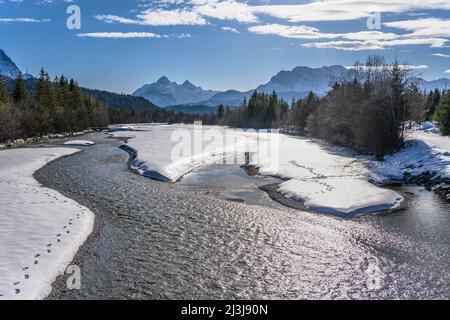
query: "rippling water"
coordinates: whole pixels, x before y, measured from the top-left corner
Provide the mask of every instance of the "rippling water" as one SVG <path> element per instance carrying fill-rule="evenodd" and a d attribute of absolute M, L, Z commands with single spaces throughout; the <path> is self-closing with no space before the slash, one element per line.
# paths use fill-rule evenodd
<path fill-rule="evenodd" d="M 118 148 L 120 142 L 105 138 L 100 134 L 93 134 L 86 137 L 97 142 L 96 146 L 86 148 L 84 152 L 52 163 L 35 175 L 40 182 L 63 193 L 101 214 L 100 236 L 90 245 L 82 266 L 82 290 L 57 293 L 52 298 L 72 299 L 121 298 L 146 299 L 321 299 L 332 298 L 353 299 L 376 298 L 450 298 L 450 206 L 432 193 L 413 187 L 400 189 L 410 197 L 410 208 L 392 215 L 371 216 L 350 220 L 298 211 L 274 203 L 256 187 L 270 180 L 248 177 L 235 167 L 226 169 L 215 167 L 189 175 L 180 184 L 165 184 L 137 176 L 127 170 L 128 155 Z M 234 187 L 233 181 L 238 181 L 238 188 Z"/>

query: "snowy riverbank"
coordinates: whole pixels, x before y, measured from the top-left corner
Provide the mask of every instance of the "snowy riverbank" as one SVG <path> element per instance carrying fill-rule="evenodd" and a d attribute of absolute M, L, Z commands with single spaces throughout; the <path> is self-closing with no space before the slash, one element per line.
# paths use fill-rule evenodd
<path fill-rule="evenodd" d="M 384 162 L 368 161 L 367 165 L 373 172 L 371 180 L 375 183 L 382 184 L 393 182 L 405 182 L 409 184 L 414 184 L 426 186 L 430 190 L 434 191 L 440 194 L 449 201 L 450 199 L 450 137 L 442 136 L 433 132 L 415 131 L 408 132 L 407 146 L 398 153 L 388 156 Z"/>
<path fill-rule="evenodd" d="M 33 178 L 33 174 L 48 163 L 58 158 L 76 153 L 78 149 L 68 148 L 25 148 L 19 149 L 0 151 L 0 224 L 1 228 L 0 237 L 0 299 L 41 299 L 50 293 L 52 283 L 58 275 L 62 274 L 92 230 L 94 222 L 94 214 L 86 208 L 55 191 L 43 187 Z"/>
<path fill-rule="evenodd" d="M 251 160 L 251 164 L 259 169 L 259 174 L 269 176 L 276 176 L 287 180 L 279 185 L 278 192 L 289 198 L 294 198 L 303 203 L 307 209 L 330 214 L 347 217 L 400 208 L 404 200 L 402 196 L 391 190 L 380 188 L 368 182 L 371 177 L 372 173 L 358 156 L 352 154 L 346 149 L 331 146 L 309 139 L 288 136 L 274 133 L 278 138 L 276 154 L 280 157 L 264 156 L 264 152 L 256 159 Z M 191 156 L 173 161 L 172 153 L 177 147 L 178 140 L 173 138 L 173 132 L 178 131 L 184 131 L 189 136 L 194 137 L 193 126 L 185 125 L 175 125 L 171 126 L 135 126 L 132 131 L 118 131 L 111 133 L 116 138 L 130 138 L 127 145 L 137 152 L 136 157 L 131 164 L 132 169 L 147 177 L 165 177 L 164 181 L 176 181 L 185 174 L 194 169 L 209 163 L 222 161 L 227 150 L 233 149 L 253 151 L 265 143 L 272 143 L 264 138 L 258 140 L 255 133 L 247 133 L 222 127 L 214 127 L 219 131 L 235 137 L 231 143 L 224 144 L 212 139 L 208 142 L 203 150 L 196 150 Z"/>

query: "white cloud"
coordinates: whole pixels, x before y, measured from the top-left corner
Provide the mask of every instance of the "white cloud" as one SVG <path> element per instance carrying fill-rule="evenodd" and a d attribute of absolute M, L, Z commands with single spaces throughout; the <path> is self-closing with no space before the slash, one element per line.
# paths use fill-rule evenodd
<path fill-rule="evenodd" d="M 363 31 L 348 33 L 323 33 L 317 28 L 306 26 L 292 26 L 276 24 L 260 25 L 249 27 L 248 30 L 253 33 L 265 35 L 275 35 L 284 37 L 310 40 L 329 39 L 333 39 L 333 41 L 308 43 L 302 45 L 306 47 L 319 48 L 331 48 L 349 51 L 372 50 L 382 50 L 388 47 L 410 45 L 428 45 L 432 47 L 443 47 L 448 40 L 443 38 L 423 37 L 414 37 L 410 34 L 400 35 L 393 33 L 388 33 L 377 31 Z"/>
<path fill-rule="evenodd" d="M 257 22 L 257 17 L 250 12 L 246 3 L 239 2 L 235 0 L 226 0 L 222 1 L 216 0 L 192 0 L 188 1 L 166 0 L 161 0 L 157 3 L 172 4 L 183 4 L 182 7 L 172 9 L 160 8 L 149 8 L 142 11 L 134 18 L 128 18 L 112 15 L 96 15 L 95 18 L 110 23 L 134 24 L 143 25 L 159 26 L 176 25 L 204 25 L 208 24 L 207 18 L 211 18 L 221 20 L 233 20 L 244 23 Z"/>
<path fill-rule="evenodd" d="M 266 35 L 276 35 L 289 38 L 308 39 L 332 39 L 341 38 L 364 41 L 369 40 L 391 40 L 398 39 L 400 36 L 393 33 L 385 33 L 377 31 L 364 31 L 349 33 L 322 33 L 316 28 L 302 25 L 298 26 L 294 26 L 275 24 L 270 24 L 268 25 L 259 25 L 248 28 L 249 31 L 257 34 Z"/>
<path fill-rule="evenodd" d="M 26 18 L 0 18 L 0 23 L 42 23 L 52 21 L 49 19 L 44 19 Z"/>
<path fill-rule="evenodd" d="M 160 9 L 156 10 L 152 9 L 148 9 L 138 14 L 139 24 L 158 26 L 179 25 L 206 25 L 207 21 L 200 15 L 196 12 L 188 9 L 164 10 Z"/>
<path fill-rule="evenodd" d="M 280 5 L 251 5 L 244 1 L 228 0 L 161 0 L 142 4 L 141 7 L 153 7 L 139 14 L 150 24 L 155 20 L 159 23 L 160 19 L 152 15 L 151 12 L 160 15 L 162 19 L 169 17 L 173 26 L 177 22 L 172 19 L 176 15 L 180 16 L 179 25 L 186 24 L 198 24 L 191 21 L 201 21 L 201 19 L 212 18 L 222 20 L 232 20 L 244 23 L 253 23 L 258 22 L 260 16 L 267 15 L 293 22 L 320 21 L 331 21 L 354 20 L 368 17 L 375 11 L 382 13 L 416 13 L 422 10 L 450 10 L 450 1 L 446 0 L 371 0 L 330 0 L 312 1 L 308 3 L 296 5 L 292 4 Z M 161 9 L 161 4 L 165 6 L 177 6 L 173 9 Z M 124 21 L 137 19 L 124 18 Z M 145 19 L 148 15 L 149 19 Z"/>
<path fill-rule="evenodd" d="M 221 27 L 221 30 L 230 32 L 238 34 L 240 33 L 236 28 L 230 27 Z"/>
<path fill-rule="evenodd" d="M 401 21 L 390 22 L 384 23 L 385 26 L 405 30 L 413 32 L 408 35 L 410 37 L 422 38 L 427 37 L 445 37 L 450 38 L 450 20 L 446 20 L 435 18 L 424 18 L 426 19 L 421 19 Z"/>
<path fill-rule="evenodd" d="M 433 56 L 445 58 L 450 58 L 450 55 L 447 54 L 435 53 L 434 54 L 430 54 Z"/>
<path fill-rule="evenodd" d="M 107 23 L 112 23 L 131 24 L 140 24 L 140 22 L 136 20 L 113 15 L 97 15 L 93 17 L 97 19 L 98 20 L 103 21 Z"/>
<path fill-rule="evenodd" d="M 76 35 L 79 37 L 100 38 L 117 38 L 121 39 L 126 38 L 160 38 L 164 36 L 160 36 L 162 35 L 152 33 L 144 32 L 131 32 L 127 33 L 119 32 L 96 32 L 92 33 L 81 33 Z"/>
<path fill-rule="evenodd" d="M 446 0 L 374 0 L 370 1 L 364 0 L 321 0 L 299 5 L 275 5 L 253 6 L 247 9 L 254 14 L 266 14 L 275 17 L 288 20 L 292 22 L 317 21 L 330 21 L 353 20 L 369 17 L 372 12 L 377 11 L 383 13 L 395 13 L 410 12 L 416 10 L 429 10 L 433 9 L 440 10 L 450 10 L 450 1 Z"/>
<path fill-rule="evenodd" d="M 445 73 L 450 73 L 450 69 L 448 70 L 446 70 Z"/>
<path fill-rule="evenodd" d="M 243 0 L 163 0 L 147 1 L 141 0 L 140 7 L 145 8 L 134 17 L 130 18 L 111 15 L 97 15 L 96 19 L 109 23 L 114 23 L 159 26 L 190 25 L 204 26 L 212 24 L 211 19 L 251 24 L 258 23 L 267 16 L 283 19 L 285 23 L 279 23 L 252 25 L 248 28 L 250 32 L 261 35 L 277 35 L 282 37 L 309 40 L 327 39 L 331 41 L 323 42 L 305 43 L 304 46 L 318 48 L 331 48 L 354 51 L 363 50 L 381 50 L 396 46 L 417 45 L 426 45 L 436 48 L 444 48 L 450 36 L 450 20 L 434 18 L 420 18 L 416 20 L 397 21 L 383 23 L 386 27 L 404 30 L 403 34 L 390 32 L 372 31 L 361 31 L 342 33 L 334 33 L 322 32 L 315 27 L 304 25 L 292 25 L 285 22 L 297 23 L 302 22 L 355 20 L 369 17 L 373 12 L 392 13 L 423 14 L 422 10 L 450 10 L 450 0 L 323 0 L 311 1 L 305 4 L 295 4 L 277 5 L 273 4 L 253 5 Z M 225 31 L 238 32 L 237 28 L 229 26 L 220 28 Z"/>
<path fill-rule="evenodd" d="M 194 12 L 186 10 L 179 10 L 147 9 L 137 15 L 137 19 L 133 19 L 112 15 L 99 15 L 93 16 L 97 19 L 109 23 L 133 24 L 140 25 L 160 26 L 181 25 L 206 25 L 207 21 L 201 17 L 201 16 Z"/>
<path fill-rule="evenodd" d="M 386 49 L 390 47 L 398 46 L 411 45 L 429 45 L 432 47 L 443 47 L 447 41 L 446 39 L 439 39 L 432 38 L 428 39 L 402 39 L 381 41 L 377 40 L 357 41 L 336 41 L 324 42 L 306 43 L 302 45 L 310 48 L 331 48 L 341 50 L 350 51 L 373 50 L 382 50 Z"/>
<path fill-rule="evenodd" d="M 302 46 L 312 48 L 331 49 L 335 49 L 349 51 L 373 50 L 382 50 L 385 48 L 377 42 L 359 41 L 345 41 L 341 40 L 341 41 L 322 42 L 310 43 L 306 43 Z"/>
<path fill-rule="evenodd" d="M 267 25 L 263 25 L 253 26 L 247 29 L 251 32 L 262 35 L 276 35 L 289 38 L 308 39 L 333 38 L 339 38 L 341 34 L 331 34 L 321 33 L 317 28 L 306 26 L 292 26 L 276 24 L 271 24 Z"/>
<path fill-rule="evenodd" d="M 367 71 L 372 70 L 370 71 L 383 70 L 391 70 L 395 67 L 392 65 L 388 65 L 384 66 L 346 66 L 347 69 L 350 69 L 363 71 Z M 416 70 L 427 69 L 430 67 L 427 65 L 398 65 L 399 68 L 405 70 L 410 70 L 408 71 Z"/>
<path fill-rule="evenodd" d="M 227 0 L 223 1 L 210 1 L 206 4 L 194 7 L 192 10 L 202 16 L 207 17 L 213 18 L 221 20 L 234 20 L 240 22 L 246 23 L 257 22 L 258 18 L 249 10 L 251 8 L 245 3 L 241 3 L 234 0 Z"/>

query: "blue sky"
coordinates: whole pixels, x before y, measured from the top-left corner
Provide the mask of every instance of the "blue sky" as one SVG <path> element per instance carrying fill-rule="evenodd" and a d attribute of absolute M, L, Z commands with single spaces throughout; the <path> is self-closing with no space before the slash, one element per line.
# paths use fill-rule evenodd
<path fill-rule="evenodd" d="M 36 75 L 42 65 L 52 75 L 63 73 L 78 80 L 83 86 L 129 93 L 146 83 L 153 82 L 164 74 L 174 81 L 181 82 L 187 79 L 203 88 L 222 90 L 230 89 L 247 90 L 267 81 L 280 70 L 289 70 L 300 65 L 315 67 L 334 64 L 351 65 L 358 60 L 364 60 L 369 54 L 382 54 L 390 60 L 397 56 L 401 61 L 415 67 L 415 71 L 427 79 L 450 77 L 450 0 L 325 0 L 318 2 L 311 0 L 108 0 L 0 0 L 0 46 L 22 70 Z M 66 26 L 68 5 L 78 5 L 81 10 L 81 30 L 69 30 Z"/>

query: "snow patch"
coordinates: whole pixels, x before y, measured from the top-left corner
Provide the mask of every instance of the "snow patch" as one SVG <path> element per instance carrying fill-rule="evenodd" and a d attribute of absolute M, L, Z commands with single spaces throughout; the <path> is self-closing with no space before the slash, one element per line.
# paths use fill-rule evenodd
<path fill-rule="evenodd" d="M 51 285 L 58 275 L 62 274 L 77 252 L 92 231 L 94 223 L 94 214 L 86 208 L 55 191 L 41 186 L 33 177 L 34 172 L 57 158 L 74 154 L 80 150 L 70 148 L 24 148 L 11 150 L 0 151 L 0 201 L 1 205 L 0 214 L 0 299 L 44 299 L 51 291 Z"/>
<path fill-rule="evenodd" d="M 414 131 L 409 133 L 407 141 L 407 147 L 401 150 L 397 153 L 386 157 L 384 162 L 369 161 L 367 164 L 373 172 L 372 179 L 375 183 L 381 184 L 388 183 L 393 180 L 402 180 L 406 173 L 416 177 L 424 172 L 435 172 L 437 176 L 444 178 L 450 178 L 450 137 L 438 135 L 438 134 Z"/>
<path fill-rule="evenodd" d="M 72 140 L 65 142 L 64 145 L 79 146 L 90 146 L 95 144 L 94 142 L 87 140 Z"/>
<path fill-rule="evenodd" d="M 278 190 L 287 197 L 292 197 L 304 202 L 304 206 L 309 209 L 315 211 L 343 217 L 353 217 L 366 214 L 383 211 L 394 210 L 400 207 L 403 201 L 403 197 L 390 190 L 379 188 L 368 182 L 360 179 L 342 178 L 323 178 L 325 179 L 304 180 L 292 179 L 281 184 Z"/>
<path fill-rule="evenodd" d="M 292 197 L 304 202 L 305 207 L 318 211 L 347 217 L 398 208 L 404 200 L 399 194 L 391 190 L 383 189 L 369 183 L 371 172 L 362 160 L 346 149 L 324 144 L 315 140 L 272 133 L 272 135 L 278 135 L 279 147 L 279 157 L 273 157 L 269 154 L 259 153 L 259 158 L 251 160 L 251 164 L 258 168 L 261 175 L 274 176 L 290 180 L 281 184 L 278 191 L 287 197 Z M 256 133 L 249 133 L 217 126 L 213 129 L 223 131 L 228 130 L 236 136 L 235 145 L 228 145 L 222 148 L 212 142 L 215 152 L 200 152 L 174 162 L 171 157 L 172 149 L 178 142 L 171 139 L 174 130 L 181 129 L 193 131 L 193 125 L 172 125 L 148 127 L 137 126 L 131 131 L 123 131 L 111 133 L 114 137 L 129 138 L 128 146 L 137 152 L 136 157 L 131 166 L 142 175 L 153 178 L 161 176 L 159 180 L 168 181 L 176 181 L 185 174 L 198 167 L 206 164 L 223 160 L 224 155 L 228 148 L 237 149 L 248 147 L 249 151 L 255 150 L 257 146 L 261 147 L 265 143 L 269 143 L 269 139 L 265 140 L 256 139 Z"/>

